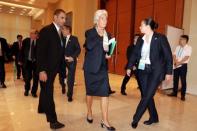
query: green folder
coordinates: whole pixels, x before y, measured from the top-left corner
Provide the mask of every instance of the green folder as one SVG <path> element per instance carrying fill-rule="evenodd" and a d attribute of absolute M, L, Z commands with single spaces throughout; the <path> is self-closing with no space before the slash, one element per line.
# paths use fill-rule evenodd
<path fill-rule="evenodd" d="M 109 48 L 110 46 L 109 51 L 109 55 L 112 55 L 115 49 L 116 43 L 118 43 L 114 40 L 110 45 Z"/>

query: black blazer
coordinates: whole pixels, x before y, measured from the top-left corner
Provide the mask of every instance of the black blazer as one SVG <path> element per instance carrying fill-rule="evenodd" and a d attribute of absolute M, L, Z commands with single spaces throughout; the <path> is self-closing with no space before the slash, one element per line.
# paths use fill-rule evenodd
<path fill-rule="evenodd" d="M 19 42 L 17 41 L 13 43 L 12 47 L 11 48 L 12 57 L 13 55 L 15 56 L 15 61 L 19 61 L 22 62 L 22 58 L 24 57 L 22 56 L 23 53 L 22 53 L 22 47 L 21 47 L 21 50 L 19 49 Z M 22 46 L 22 45 L 21 46 Z"/>
<path fill-rule="evenodd" d="M 101 67 L 103 63 L 106 65 L 106 69 L 108 68 L 107 65 L 108 67 L 107 63 L 107 59 L 105 59 L 105 54 L 108 52 L 104 52 L 103 45 L 103 40 L 98 34 L 95 28 L 91 28 L 93 29 L 90 29 L 85 32 L 85 36 L 86 38 L 84 46 L 85 46 L 86 50 L 84 65 L 83 67 L 84 71 L 90 72 L 93 73 L 97 73 Z M 108 35 L 109 39 L 110 39 L 109 33 Z"/>
<path fill-rule="evenodd" d="M 78 38 L 75 36 L 71 35 L 68 41 L 67 45 L 65 45 L 65 50 L 64 55 L 69 57 L 70 56 L 76 60 L 76 59 L 79 55 L 81 51 L 80 45 L 78 41 Z"/>
<path fill-rule="evenodd" d="M 166 36 L 158 33 L 154 32 L 151 42 L 150 51 L 150 56 L 151 66 L 153 73 L 159 75 L 161 81 L 162 80 L 163 80 L 166 74 L 172 74 L 173 68 L 173 61 L 171 49 L 167 39 Z M 139 37 L 133 52 L 131 55 L 127 68 L 127 69 L 131 69 L 137 62 L 137 67 L 141 58 L 141 52 L 144 41 L 143 41 L 142 37 Z"/>
<path fill-rule="evenodd" d="M 14 55 L 17 59 L 17 57 L 19 54 L 19 42 L 17 41 L 15 42 L 14 42 L 11 48 L 11 52 L 13 56 Z"/>
<path fill-rule="evenodd" d="M 2 53 L 3 60 L 5 60 L 5 58 L 8 58 L 9 51 L 9 47 L 7 42 L 6 39 L 5 39 L 1 37 L 0 36 L 0 41 Z"/>
<path fill-rule="evenodd" d="M 28 37 L 29 38 L 25 38 L 22 43 L 22 51 L 21 49 L 22 54 L 21 52 L 22 56 L 20 57 L 22 57 L 22 61 L 24 65 L 25 65 L 28 60 L 30 48 L 31 43 L 31 39 Z M 36 58 L 36 51 L 37 45 L 37 41 L 36 39 L 36 44 L 34 46 L 35 51 L 34 49 L 35 52 L 35 60 Z"/>
<path fill-rule="evenodd" d="M 37 68 L 38 72 L 44 71 L 49 72 L 55 73 L 59 71 L 58 70 L 61 60 L 62 61 L 64 53 L 64 46 L 65 45 L 61 46 L 61 41 L 57 31 L 54 24 L 53 23 L 49 25 L 42 28 L 39 34 L 39 38 L 37 41 Z M 63 43 L 65 43 L 64 40 Z"/>
<path fill-rule="evenodd" d="M 127 48 L 126 57 L 127 55 L 127 61 L 129 61 L 131 55 L 135 46 L 133 43 L 132 45 L 130 44 Z"/>

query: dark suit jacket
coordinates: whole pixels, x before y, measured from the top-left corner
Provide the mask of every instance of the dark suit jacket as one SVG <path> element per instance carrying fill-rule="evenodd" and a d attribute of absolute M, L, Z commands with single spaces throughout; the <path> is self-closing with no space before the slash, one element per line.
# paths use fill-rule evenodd
<path fill-rule="evenodd" d="M 22 47 L 22 62 L 24 66 L 25 66 L 28 60 L 29 54 L 31 43 L 31 39 L 30 38 L 26 38 L 23 40 Z M 36 53 L 37 43 L 38 43 L 36 39 L 36 44 L 34 46 L 35 51 L 34 49 L 35 53 L 34 51 L 35 56 L 35 60 L 36 58 Z"/>
<path fill-rule="evenodd" d="M 5 39 L 1 37 L 0 36 L 0 40 L 2 53 L 3 60 L 5 60 L 5 58 L 8 58 L 9 48 L 8 44 L 6 40 L 7 39 Z"/>
<path fill-rule="evenodd" d="M 132 45 L 130 44 L 127 48 L 127 52 L 126 53 L 127 57 L 127 61 L 129 61 L 131 55 L 135 46 L 133 43 Z"/>
<path fill-rule="evenodd" d="M 164 35 L 154 32 L 151 42 L 150 51 L 150 55 L 151 67 L 154 74 L 156 73 L 158 75 L 159 73 L 160 80 L 163 80 L 165 75 L 168 74 L 172 74 L 173 67 L 173 63 L 172 54 L 168 41 L 165 35 Z M 131 55 L 127 68 L 127 69 L 131 69 L 137 62 L 137 66 L 138 66 L 141 56 L 141 52 L 143 44 L 144 41 L 143 41 L 142 37 L 139 37 L 133 52 Z"/>
<path fill-rule="evenodd" d="M 22 61 L 22 47 L 20 51 L 19 46 L 19 42 L 17 41 L 15 42 L 14 42 L 11 48 L 11 52 L 13 56 L 14 55 L 15 56 L 15 60 L 18 61 Z"/>
<path fill-rule="evenodd" d="M 49 25 L 42 28 L 39 34 L 39 38 L 37 41 L 37 64 L 38 72 L 44 71 L 54 73 L 58 72 L 59 66 L 63 58 L 64 53 L 64 49 L 61 45 L 61 41 L 57 31 L 54 24 L 53 23 Z M 65 43 L 64 41 L 63 43 Z"/>
<path fill-rule="evenodd" d="M 78 38 L 75 36 L 71 35 L 68 41 L 67 45 L 65 45 L 65 51 L 64 55 L 68 57 L 70 56 L 75 59 L 73 60 L 77 60 L 76 59 L 79 55 L 81 51 L 80 44 L 79 46 Z"/>
<path fill-rule="evenodd" d="M 104 62 L 106 66 L 106 70 L 108 68 L 107 65 L 107 59 L 105 59 L 105 54 L 108 52 L 104 52 L 103 45 L 103 40 L 98 34 L 95 28 L 91 28 L 93 29 L 90 29 L 85 32 L 85 36 L 86 38 L 84 46 L 86 49 L 85 59 L 83 69 L 88 72 L 97 73 L 101 67 Z M 108 35 L 109 37 L 109 34 Z M 109 38 L 110 40 L 110 37 Z"/>
<path fill-rule="evenodd" d="M 125 69 L 127 69 L 127 66 L 132 53 L 133 53 L 133 52 L 135 45 L 133 43 L 132 45 L 130 44 L 127 48 L 126 57 L 127 55 L 127 64 L 125 65 Z"/>

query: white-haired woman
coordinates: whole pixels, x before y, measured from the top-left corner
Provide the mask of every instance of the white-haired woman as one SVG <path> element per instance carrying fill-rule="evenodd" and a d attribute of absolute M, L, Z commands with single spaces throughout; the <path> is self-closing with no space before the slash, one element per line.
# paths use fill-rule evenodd
<path fill-rule="evenodd" d="M 86 52 L 84 64 L 84 72 L 86 89 L 87 103 L 88 112 L 87 113 L 87 120 L 89 123 L 93 123 L 92 110 L 93 96 L 97 96 L 101 97 L 101 106 L 102 114 L 101 127 L 108 129 L 109 131 L 113 131 L 116 129 L 110 125 L 108 119 L 108 106 L 109 98 L 108 100 L 109 94 L 109 87 L 110 89 L 108 74 L 108 68 L 107 59 L 111 57 L 108 55 L 109 47 L 109 39 L 110 39 L 109 35 L 106 31 L 105 28 L 107 24 L 107 19 L 108 15 L 106 10 L 96 10 L 94 18 L 94 22 L 95 26 L 85 32 L 85 38 L 86 36 L 85 44 Z"/>

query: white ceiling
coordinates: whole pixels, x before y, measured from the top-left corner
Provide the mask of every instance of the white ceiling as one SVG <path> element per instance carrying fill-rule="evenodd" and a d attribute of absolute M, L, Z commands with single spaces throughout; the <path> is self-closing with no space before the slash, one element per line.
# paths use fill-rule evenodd
<path fill-rule="evenodd" d="M 55 3 L 59 0 L 0 0 L 0 13 L 6 13 L 18 15 L 31 16 L 35 19 L 37 18 L 44 13 L 44 9 L 47 8 L 48 4 L 51 3 Z"/>

